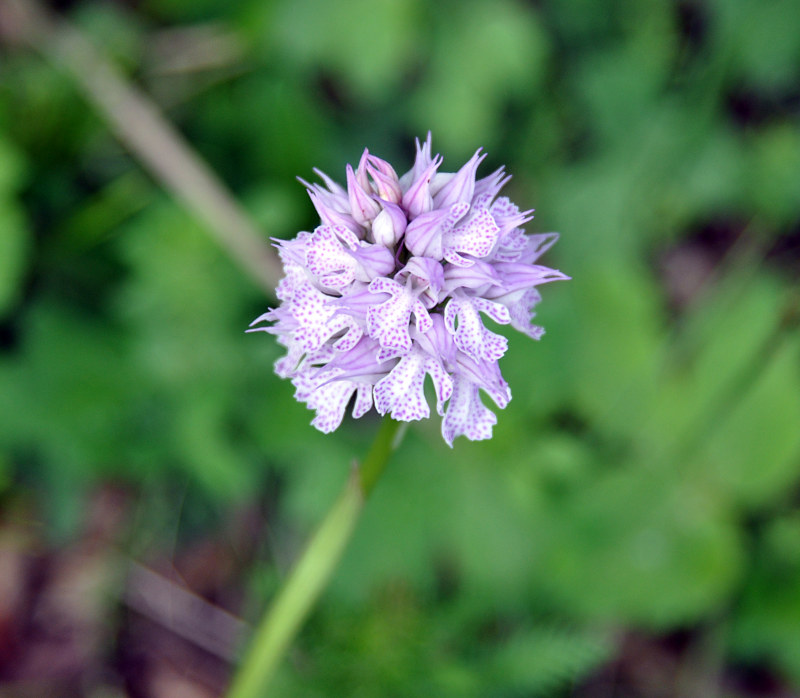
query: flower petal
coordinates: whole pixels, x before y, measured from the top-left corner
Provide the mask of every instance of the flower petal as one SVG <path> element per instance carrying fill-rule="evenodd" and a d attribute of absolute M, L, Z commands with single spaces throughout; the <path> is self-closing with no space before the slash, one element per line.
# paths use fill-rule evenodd
<path fill-rule="evenodd" d="M 442 415 L 444 403 L 452 395 L 453 382 L 449 375 L 445 372 L 439 361 L 418 349 L 416 349 L 401 359 L 388 375 L 375 385 L 374 392 L 376 409 L 382 414 L 390 413 L 391 417 L 400 421 L 413 421 L 426 418 L 431 414 L 424 394 L 424 381 L 426 373 L 431 375 L 437 399 L 437 409 Z"/>
<path fill-rule="evenodd" d="M 430 192 L 430 182 L 442 161 L 441 156 L 437 156 L 420 175 L 416 180 L 411 183 L 408 189 L 403 195 L 402 206 L 408 213 L 409 220 L 413 220 L 417 216 L 430 211 L 433 209 L 433 199 Z"/>
<path fill-rule="evenodd" d="M 455 379 L 451 398 L 442 422 L 442 434 L 445 441 L 452 447 L 454 439 L 460 435 L 465 435 L 470 441 L 491 439 L 493 427 L 497 421 L 496 415 L 490 410 L 484 406 L 480 398 L 478 387 L 464 376 L 458 375 Z"/>
<path fill-rule="evenodd" d="M 465 223 L 451 230 L 443 233 L 443 255 L 446 260 L 458 266 L 471 266 L 475 261 L 463 258 L 461 254 L 468 254 L 476 258 L 486 257 L 492 251 L 500 230 L 490 213 L 485 207 L 474 211 Z"/>
<path fill-rule="evenodd" d="M 411 340 L 408 329 L 411 315 L 415 315 L 417 327 L 421 332 L 431 327 L 430 316 L 422 303 L 408 286 L 402 286 L 395 281 L 380 277 L 371 282 L 369 289 L 371 293 L 390 293 L 392 297 L 379 305 L 370 307 L 367 312 L 367 329 L 370 336 L 378 340 L 383 347 L 407 350 L 411 348 Z"/>
<path fill-rule="evenodd" d="M 416 149 L 416 155 L 413 167 L 400 178 L 400 184 L 404 191 L 407 191 L 411 184 L 419 179 L 422 174 L 432 162 L 432 137 L 429 130 L 426 140 L 421 144 L 418 138 L 415 139 Z"/>
<path fill-rule="evenodd" d="M 348 193 L 351 209 L 351 214 L 354 220 L 361 225 L 365 225 L 372 221 L 381 211 L 380 205 L 373 199 L 370 192 L 366 191 L 364 187 L 358 182 L 352 167 L 348 164 L 346 169 L 347 175 Z"/>
<path fill-rule="evenodd" d="M 318 195 L 313 192 L 309 191 L 309 196 L 323 223 L 332 226 L 340 225 L 345 227 L 354 233 L 360 238 L 364 236 L 364 229 L 355 220 L 352 215 L 338 211 L 331 207 L 325 205 L 321 200 Z"/>
<path fill-rule="evenodd" d="M 306 261 L 308 269 L 319 278 L 322 285 L 332 289 L 338 289 L 350 284 L 355 278 L 357 263 L 353 256 L 346 251 L 340 237 L 350 240 L 350 236 L 355 237 L 353 233 L 344 227 L 322 226 L 316 229 L 309 242 L 306 254 Z M 359 243 L 356 237 L 355 244 Z"/>
<path fill-rule="evenodd" d="M 291 305 L 291 312 L 297 322 L 298 326 L 294 333 L 295 339 L 300 342 L 306 351 L 314 350 L 321 346 L 331 334 L 328 322 L 335 311 L 328 303 L 330 297 L 321 292 L 308 282 L 297 288 Z"/>
<path fill-rule="evenodd" d="M 507 348 L 508 340 L 504 337 L 488 330 L 483 324 L 479 314 L 479 310 L 486 310 L 487 306 L 474 302 L 476 301 L 462 294 L 450 299 L 445 308 L 445 324 L 449 332 L 454 335 L 455 344 L 459 349 L 477 360 L 496 361 L 503 356 Z M 456 328 L 456 317 L 459 321 Z"/>
<path fill-rule="evenodd" d="M 479 148 L 472 157 L 434 196 L 434 204 L 436 208 L 445 208 L 457 203 L 472 203 L 475 186 L 475 177 L 478 166 L 485 159 L 486 154 L 481 155 L 481 148 Z"/>

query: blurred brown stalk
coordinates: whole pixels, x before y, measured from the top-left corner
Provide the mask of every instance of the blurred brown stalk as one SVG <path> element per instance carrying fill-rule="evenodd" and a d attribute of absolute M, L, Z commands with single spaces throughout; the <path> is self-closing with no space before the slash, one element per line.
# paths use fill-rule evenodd
<path fill-rule="evenodd" d="M 129 83 L 117 68 L 73 26 L 63 19 L 53 17 L 35 0 L 5 0 L 0 7 L 0 36 L 8 41 L 26 43 L 40 53 L 57 68 L 69 74 L 121 142 L 159 182 L 205 225 L 209 232 L 240 266 L 268 293 L 272 293 L 281 275 L 277 260 L 264 240 L 264 236 L 225 185 L 198 155 L 145 94 Z"/>

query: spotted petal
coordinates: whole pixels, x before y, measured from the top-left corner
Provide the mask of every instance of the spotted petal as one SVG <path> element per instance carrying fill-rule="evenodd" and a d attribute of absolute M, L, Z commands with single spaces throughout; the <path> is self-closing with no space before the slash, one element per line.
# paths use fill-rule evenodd
<path fill-rule="evenodd" d="M 341 352 L 346 352 L 351 350 L 356 345 L 363 335 L 363 330 L 356 320 L 351 316 L 345 313 L 337 313 L 331 317 L 328 322 L 328 326 L 331 336 L 336 334 L 343 330 L 344 334 L 333 344 L 333 348 Z"/>
<path fill-rule="evenodd" d="M 390 413 L 392 418 L 401 421 L 413 421 L 426 418 L 431 414 L 424 394 L 424 382 L 426 373 L 431 376 L 437 398 L 437 412 L 443 415 L 444 403 L 451 397 L 453 386 L 452 378 L 446 373 L 439 360 L 416 348 L 402 359 L 387 376 L 379 381 L 374 387 L 375 406 L 380 414 Z"/>
<path fill-rule="evenodd" d="M 485 208 L 481 208 L 474 211 L 464 224 L 444 233 L 442 239 L 443 256 L 448 261 L 458 266 L 471 266 L 475 261 L 462 257 L 464 253 L 476 258 L 486 257 L 492 251 L 500 230 L 489 211 Z"/>
<path fill-rule="evenodd" d="M 306 283 L 295 289 L 294 297 L 290 308 L 298 326 L 294 334 L 295 339 L 300 342 L 304 349 L 308 351 L 316 349 L 324 343 L 331 334 L 328 321 L 336 311 L 327 303 L 331 298 L 317 289 L 310 283 Z"/>
<path fill-rule="evenodd" d="M 378 340 L 383 347 L 407 350 L 411 349 L 411 339 L 409 333 L 409 324 L 411 315 L 415 315 L 417 330 L 424 332 L 432 326 L 431 318 L 423 304 L 408 286 L 403 286 L 392 280 L 380 277 L 372 281 L 369 287 L 370 293 L 389 293 L 392 297 L 379 305 L 370 307 L 367 313 L 367 329 L 370 336 Z"/>
<path fill-rule="evenodd" d="M 483 440 L 491 438 L 493 427 L 497 421 L 496 415 L 483 404 L 480 398 L 478 387 L 467 378 L 460 375 L 455 378 L 451 399 L 447 407 L 447 411 L 442 422 L 442 434 L 445 441 L 452 447 L 454 439 L 460 435 L 464 435 L 470 440 Z"/>
<path fill-rule="evenodd" d="M 354 249 L 358 244 L 358 238 L 349 230 L 341 226 L 322 226 L 316 229 L 309 242 L 306 255 L 308 269 L 319 278 L 322 285 L 329 288 L 336 289 L 349 285 L 355 278 L 357 263 L 356 259 L 348 253 L 348 249 Z"/>
<path fill-rule="evenodd" d="M 324 433 L 329 433 L 335 430 L 342 422 L 347 405 L 355 391 L 356 401 L 353 412 L 355 418 L 362 416 L 372 407 L 372 385 L 349 380 L 340 380 L 335 378 L 335 371 L 322 371 L 313 374 L 309 372 L 300 376 L 293 381 L 296 387 L 295 398 L 306 403 L 309 408 L 316 410 L 316 415 L 310 424 Z"/>
<path fill-rule="evenodd" d="M 483 324 L 479 313 L 482 311 L 501 324 L 508 324 L 511 320 L 508 309 L 501 305 L 479 298 L 472 298 L 460 293 L 451 299 L 445 308 L 445 323 L 449 332 L 454 335 L 455 344 L 462 351 L 478 360 L 496 361 L 503 356 L 507 348 L 508 340 L 504 337 L 488 330 Z M 459 320 L 456 328 L 456 319 Z"/>
<path fill-rule="evenodd" d="M 545 331 L 543 327 L 531 324 L 532 320 L 535 316 L 533 309 L 541 299 L 541 295 L 536 288 L 531 288 L 516 294 L 518 297 L 506 302 L 510 315 L 510 320 L 512 327 L 524 333 L 533 339 L 539 340 L 544 335 Z"/>

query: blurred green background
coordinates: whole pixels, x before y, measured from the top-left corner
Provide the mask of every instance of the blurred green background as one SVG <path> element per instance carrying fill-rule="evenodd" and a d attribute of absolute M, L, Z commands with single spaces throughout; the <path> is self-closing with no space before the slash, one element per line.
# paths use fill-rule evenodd
<path fill-rule="evenodd" d="M 501 366 L 514 396 L 489 442 L 443 444 L 438 417 L 413 427 L 378 488 L 328 592 L 281 670 L 274 696 L 581 696 L 787 696 L 800 694 L 800 7 L 795 0 L 442 0 L 234 0 L 60 1 L 49 6 L 58 22 L 74 25 L 148 95 L 232 190 L 268 240 L 315 227 L 314 210 L 296 176 L 311 178 L 315 165 L 340 181 L 365 146 L 403 171 L 412 165 L 413 139 L 430 131 L 446 170 L 455 170 L 480 145 L 490 152 L 483 175 L 503 163 L 514 176 L 507 193 L 522 207 L 538 209 L 529 231 L 561 231 L 561 240 L 544 261 L 575 280 L 546 287 L 537 318 L 548 330 L 540 344 L 514 333 Z M 0 685 L 4 696 L 214 696 L 224 691 L 236 642 L 211 650 L 179 627 L 178 601 L 187 589 L 204 599 L 203 613 L 226 609 L 225 621 L 189 613 L 206 631 L 255 621 L 376 430 L 376 419 L 363 418 L 326 437 L 308 425 L 312 415 L 271 371 L 280 350 L 271 337 L 242 332 L 271 302 L 184 205 L 171 197 L 90 103 L 41 37 L 30 39 L 7 5 L 0 13 L 0 601 Z M 142 608 L 130 560 L 160 572 L 172 618 Z"/>

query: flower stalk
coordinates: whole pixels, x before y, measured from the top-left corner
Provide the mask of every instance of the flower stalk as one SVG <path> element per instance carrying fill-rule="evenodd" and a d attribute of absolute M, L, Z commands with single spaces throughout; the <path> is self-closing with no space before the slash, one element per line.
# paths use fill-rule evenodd
<path fill-rule="evenodd" d="M 374 441 L 364 461 L 353 469 L 342 491 L 309 542 L 272 604 L 256 629 L 249 648 L 232 684 L 227 698 L 255 698 L 263 696 L 280 662 L 332 575 L 353 533 L 367 498 L 376 484 L 402 437 L 402 423 L 387 417 L 383 421 Z"/>

